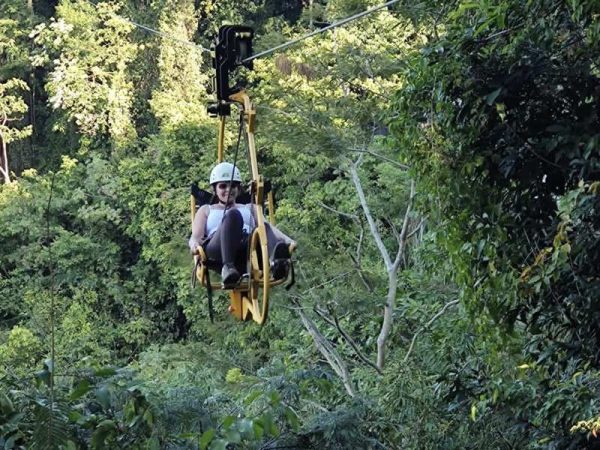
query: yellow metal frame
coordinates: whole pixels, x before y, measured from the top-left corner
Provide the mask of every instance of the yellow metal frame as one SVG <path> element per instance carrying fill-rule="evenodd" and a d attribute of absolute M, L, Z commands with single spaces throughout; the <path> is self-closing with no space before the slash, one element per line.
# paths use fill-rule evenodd
<path fill-rule="evenodd" d="M 252 178 L 251 185 L 253 204 L 257 205 L 256 211 L 256 226 L 250 238 L 250 246 L 248 266 L 249 272 L 249 279 L 243 279 L 237 287 L 229 290 L 230 301 L 229 312 L 235 317 L 240 320 L 246 321 L 251 319 L 261 325 L 266 322 L 268 314 L 270 288 L 284 283 L 287 279 L 271 280 L 265 221 L 263 209 L 266 200 L 270 223 L 275 224 L 273 192 L 269 191 L 265 200 L 265 185 L 264 178 L 259 173 L 255 140 L 256 111 L 248 95 L 244 89 L 230 96 L 230 100 L 240 105 L 245 125 L 245 131 L 247 139 Z M 200 260 L 195 275 L 202 285 L 207 287 L 207 258 L 203 248 L 198 246 L 194 256 Z M 225 116 L 219 116 L 219 123 L 217 149 L 217 162 L 223 162 L 224 155 Z M 196 211 L 195 197 L 191 195 L 191 218 L 193 222 Z M 211 282 L 211 289 L 216 290 L 223 289 L 221 284 Z"/>

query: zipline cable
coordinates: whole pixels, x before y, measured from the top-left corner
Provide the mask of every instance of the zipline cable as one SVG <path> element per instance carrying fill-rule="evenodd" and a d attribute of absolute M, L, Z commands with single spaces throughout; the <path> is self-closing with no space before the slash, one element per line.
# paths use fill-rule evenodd
<path fill-rule="evenodd" d="M 130 20 L 120 15 L 114 14 L 114 18 L 115 17 L 138 28 L 157 35 L 165 39 L 173 41 L 196 49 L 205 52 L 211 53 L 213 52 L 209 49 L 201 46 L 188 41 L 185 41 L 174 37 L 168 34 L 151 28 L 145 25 L 140 24 Z M 86 0 L 88 4 L 92 6 L 96 7 L 98 6 L 89 0 Z"/>
<path fill-rule="evenodd" d="M 284 49 L 304 40 L 329 30 L 336 28 L 373 13 L 379 10 L 392 5 L 401 0 L 391 0 L 381 5 L 376 6 L 346 18 L 300 37 L 259 53 L 247 58 L 241 61 L 245 63 L 270 54 L 278 50 Z M 118 18 L 138 28 L 157 35 L 164 38 L 211 54 L 212 50 L 193 43 L 176 38 L 170 35 L 151 28 L 145 25 L 140 24 L 120 16 L 114 15 Z M 95 6 L 92 2 L 89 3 Z"/>
<path fill-rule="evenodd" d="M 312 32 L 293 40 L 264 51 L 243 60 L 244 63 L 270 54 L 274 52 L 288 47 L 311 37 L 324 32 L 338 27 L 357 19 L 365 16 L 396 3 L 401 0 L 391 0 L 384 4 L 377 6 L 334 23 L 323 28 Z"/>
<path fill-rule="evenodd" d="M 116 16 L 120 19 L 132 25 L 141 29 L 157 35 L 169 40 L 185 45 L 192 47 L 203 52 L 213 53 L 211 50 L 196 44 L 176 38 L 163 32 L 158 31 L 146 26 L 132 21 L 121 16 Z"/>

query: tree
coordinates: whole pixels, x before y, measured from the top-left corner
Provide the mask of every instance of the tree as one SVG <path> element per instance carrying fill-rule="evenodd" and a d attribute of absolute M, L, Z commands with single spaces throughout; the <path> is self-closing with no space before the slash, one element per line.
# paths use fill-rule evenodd
<path fill-rule="evenodd" d="M 445 249 L 454 267 L 453 278 L 460 290 L 461 303 L 469 312 L 479 331 L 477 347 L 488 347 L 494 356 L 483 364 L 469 362 L 470 370 L 488 374 L 476 385 L 465 375 L 454 384 L 471 385 L 472 417 L 493 421 L 497 407 L 515 411 L 517 422 L 536 423 L 535 429 L 525 428 L 524 439 L 533 442 L 544 439 L 547 446 L 574 448 L 583 438 L 569 434 L 573 423 L 599 413 L 597 407 L 588 407 L 586 399 L 599 393 L 594 381 L 600 367 L 598 323 L 598 239 L 598 201 L 597 188 L 600 177 L 598 130 L 600 126 L 597 57 L 600 47 L 597 2 L 585 1 L 567 4 L 550 1 L 532 2 L 504 1 L 495 3 L 463 3 L 442 19 L 444 34 L 431 36 L 431 41 L 406 64 L 406 85 L 397 93 L 391 130 L 412 169 L 419 191 L 439 230 L 438 243 Z M 578 372 L 585 373 L 583 387 L 572 387 L 568 380 Z M 518 361 L 511 370 L 504 357 Z M 506 345 L 514 339 L 522 345 Z M 466 392 L 455 394 L 457 401 Z"/>
<path fill-rule="evenodd" d="M 73 124 L 85 140 L 93 142 L 100 146 L 119 148 L 131 143 L 136 136 L 131 116 L 133 85 L 129 77 L 128 66 L 138 49 L 129 36 L 133 26 L 118 15 L 120 5 L 103 2 L 94 5 L 88 2 L 72 0 L 60 3 L 56 11 L 57 17 L 36 27 L 33 36 L 38 47 L 33 59 L 36 66 L 48 65 L 50 72 L 45 86 L 53 109 L 61 112 L 62 120 L 54 126 L 66 130 L 69 124 Z"/>
<path fill-rule="evenodd" d="M 11 180 L 7 147 L 10 143 L 24 138 L 31 135 L 32 131 L 32 126 L 26 126 L 22 128 L 18 128 L 14 123 L 22 120 L 24 115 L 28 110 L 27 105 L 23 99 L 16 93 L 19 91 L 29 91 L 28 86 L 24 81 L 14 78 L 0 84 L 0 152 L 0 175 L 2 175 L 4 183 L 10 183 Z"/>
<path fill-rule="evenodd" d="M 356 290 L 340 291 L 334 302 L 345 309 L 350 301 L 359 310 L 355 297 L 363 297 L 364 288 L 370 306 L 361 302 L 365 316 L 356 320 L 368 322 L 383 309 L 384 320 L 377 341 L 377 370 L 382 371 L 398 293 L 399 271 L 409 260 L 405 252 L 407 237 L 413 235 L 418 222 L 410 211 L 414 195 L 405 174 L 407 166 L 400 163 L 396 150 L 386 144 L 385 112 L 390 100 L 388 93 L 400 86 L 396 63 L 418 41 L 415 37 L 422 30 L 416 30 L 403 18 L 396 17 L 388 12 L 382 12 L 304 43 L 298 50 L 291 50 L 270 60 L 257 62 L 256 79 L 264 81 L 259 88 L 259 112 L 271 119 L 264 122 L 269 158 L 283 162 L 277 176 L 287 180 L 286 193 L 306 211 L 317 209 L 332 215 L 326 224 L 305 226 L 308 241 L 315 241 L 315 247 L 336 249 L 321 269 L 311 268 L 315 275 L 310 282 L 316 285 L 323 283 L 323 274 L 331 275 L 347 266 L 353 267 L 360 280 Z M 295 198 L 292 182 L 302 185 L 301 198 Z M 384 299 L 377 296 L 383 280 L 386 285 Z M 335 370 L 343 375 L 345 385 L 350 386 L 345 370 Z M 323 300 L 315 299 L 316 307 L 324 311 Z M 337 10 L 332 3 L 331 14 L 341 14 L 344 9 Z M 391 258 L 388 250 L 395 244 L 399 245 Z M 352 347 L 350 335 L 346 334 L 347 346 Z M 335 313 L 329 319 L 330 325 L 335 323 Z M 350 353 L 363 353 L 356 346 Z M 317 222 L 323 220 L 321 215 L 315 214 Z M 307 221 L 306 216 L 292 219 Z M 327 347 L 317 344 L 321 350 Z M 315 335 L 313 326 L 309 331 Z"/>

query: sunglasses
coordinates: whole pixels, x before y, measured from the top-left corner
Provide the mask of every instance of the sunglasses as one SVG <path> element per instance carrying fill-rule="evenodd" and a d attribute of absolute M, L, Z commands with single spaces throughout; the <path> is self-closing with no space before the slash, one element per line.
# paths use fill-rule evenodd
<path fill-rule="evenodd" d="M 224 190 L 230 187 L 230 184 L 232 189 L 235 188 L 239 188 L 240 184 L 238 183 L 231 183 L 233 184 L 222 182 L 224 183 L 218 183 L 217 186 L 218 189 Z"/>

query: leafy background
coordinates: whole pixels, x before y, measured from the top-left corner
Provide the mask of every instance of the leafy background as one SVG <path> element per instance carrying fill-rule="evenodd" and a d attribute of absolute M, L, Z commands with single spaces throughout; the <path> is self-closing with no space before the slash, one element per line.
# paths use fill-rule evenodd
<path fill-rule="evenodd" d="M 0 6 L 0 129 L 2 181 L 0 188 L 0 448 L 261 449 L 292 448 L 599 449 L 600 327 L 600 81 L 600 6 L 595 0 L 398 2 L 364 18 L 256 61 L 254 71 L 243 75 L 258 109 L 258 141 L 261 171 L 277 185 L 277 224 L 298 241 L 296 288 L 274 291 L 269 323 L 263 327 L 236 322 L 226 311 L 226 297 L 217 300 L 217 321 L 209 322 L 204 291 L 190 288 L 188 184 L 203 183 L 215 159 L 216 123 L 205 111 L 212 97 L 209 54 L 140 29 L 131 22 L 143 24 L 176 39 L 207 47 L 221 24 L 246 24 L 256 29 L 255 51 L 264 50 L 381 3 L 369 0 L 250 1 L 174 0 L 3 0 Z M 233 120 L 226 133 L 227 147 L 233 147 L 237 129 Z"/>

